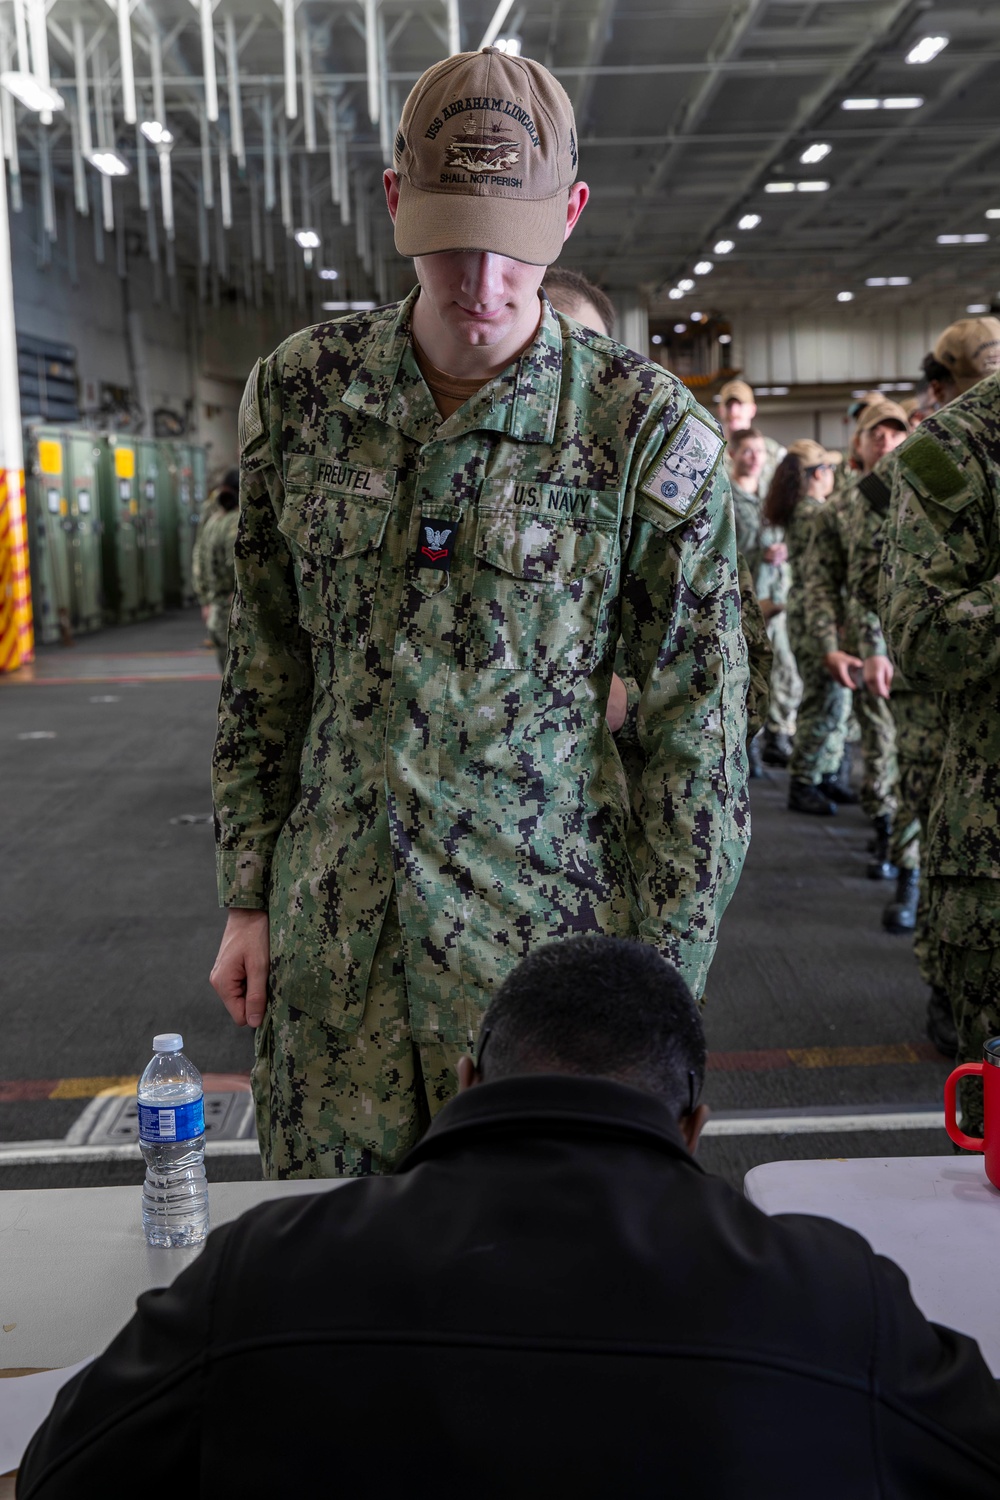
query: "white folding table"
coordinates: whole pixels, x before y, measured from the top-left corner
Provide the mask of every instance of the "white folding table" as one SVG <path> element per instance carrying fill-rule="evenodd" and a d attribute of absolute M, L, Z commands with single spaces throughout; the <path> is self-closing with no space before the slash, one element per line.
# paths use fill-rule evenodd
<path fill-rule="evenodd" d="M 928 1157 L 777 1161 L 753 1168 L 745 1177 L 744 1190 L 749 1200 L 768 1214 L 792 1212 L 814 1214 L 833 1219 L 861 1233 L 877 1252 L 896 1262 L 907 1275 L 915 1302 L 929 1319 L 975 1337 L 993 1374 L 1000 1377 L 1000 1310 L 996 1297 L 997 1266 L 1000 1261 L 1000 1192 L 989 1183 L 980 1156 Z"/>

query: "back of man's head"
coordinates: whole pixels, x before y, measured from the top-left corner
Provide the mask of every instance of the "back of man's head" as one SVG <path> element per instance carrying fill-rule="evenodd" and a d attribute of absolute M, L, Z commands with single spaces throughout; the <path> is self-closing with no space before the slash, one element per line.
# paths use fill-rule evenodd
<path fill-rule="evenodd" d="M 652 947 L 636 941 L 593 934 L 539 947 L 520 963 L 496 991 L 484 1018 L 480 1035 L 480 1072 L 484 1083 L 522 1074 L 560 1073 L 607 1078 L 656 1095 L 676 1117 L 691 1110 L 705 1077 L 706 1045 L 698 1009 L 684 980 Z"/>
<path fill-rule="evenodd" d="M 615 312 L 614 305 L 607 293 L 581 273 L 556 265 L 548 267 L 542 281 L 542 286 L 554 308 L 577 321 L 609 336 L 614 336 Z M 597 315 L 598 323 L 594 321 L 593 313 Z"/>

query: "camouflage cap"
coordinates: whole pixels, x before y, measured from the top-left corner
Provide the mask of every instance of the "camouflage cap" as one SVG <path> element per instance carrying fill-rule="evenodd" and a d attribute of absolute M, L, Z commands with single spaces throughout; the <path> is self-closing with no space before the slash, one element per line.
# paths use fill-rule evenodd
<path fill-rule="evenodd" d="M 870 430 L 882 423 L 894 423 L 900 426 L 904 431 L 909 432 L 910 426 L 907 414 L 899 404 L 883 397 L 872 401 L 863 409 L 859 416 L 855 431 L 859 433 Z"/>
<path fill-rule="evenodd" d="M 987 376 L 1000 370 L 1000 320 L 992 317 L 961 319 L 945 329 L 936 342 L 933 353 L 935 359 L 949 370 L 961 394 Z"/>
<path fill-rule="evenodd" d="M 738 379 L 734 379 L 725 383 L 720 390 L 718 396 L 718 403 L 723 406 L 732 399 L 742 403 L 755 403 L 755 396 L 752 387 L 746 382 Z"/>
<path fill-rule="evenodd" d="M 395 246 L 402 256 L 420 256 L 448 250 L 488 251 L 532 264 L 548 265 L 559 257 L 565 237 L 569 190 L 577 174 L 578 156 L 572 103 L 560 84 L 540 63 L 488 47 L 478 52 L 453 55 L 427 70 L 415 84 L 404 105 L 394 145 L 394 167 L 399 176 L 399 203 L 395 226 Z"/>
<path fill-rule="evenodd" d="M 806 468 L 814 468 L 824 464 L 834 464 L 834 458 L 820 443 L 810 439 L 802 439 L 791 443 L 788 447 L 787 452 L 798 457 Z"/>

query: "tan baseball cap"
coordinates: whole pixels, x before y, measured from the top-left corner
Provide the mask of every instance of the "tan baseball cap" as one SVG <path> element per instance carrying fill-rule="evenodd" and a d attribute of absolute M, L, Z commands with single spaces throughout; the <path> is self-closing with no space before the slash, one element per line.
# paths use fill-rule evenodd
<path fill-rule="evenodd" d="M 719 392 L 718 399 L 719 404 L 724 406 L 729 400 L 735 400 L 744 403 L 755 403 L 755 396 L 752 387 L 746 382 L 738 379 L 734 379 L 725 383 Z"/>
<path fill-rule="evenodd" d="M 532 264 L 548 265 L 557 259 L 564 244 L 569 190 L 577 174 L 578 156 L 573 106 L 559 82 L 540 63 L 488 47 L 479 52 L 455 54 L 427 70 L 413 87 L 404 105 L 394 147 L 394 166 L 400 180 L 394 244 L 402 256 L 420 256 L 448 250 L 483 250 Z"/>
<path fill-rule="evenodd" d="M 787 452 L 796 456 L 801 460 L 805 468 L 814 468 L 822 464 L 834 464 L 834 458 L 823 446 L 814 440 L 802 439 L 796 441 L 789 445 Z"/>
<path fill-rule="evenodd" d="M 935 359 L 948 368 L 961 394 L 987 376 L 1000 370 L 1000 320 L 992 317 L 961 319 L 945 329 L 937 341 L 933 352 Z"/>
<path fill-rule="evenodd" d="M 907 414 L 898 403 L 884 398 L 870 402 L 859 415 L 855 432 L 860 433 L 871 429 L 884 422 L 894 422 L 909 432 L 910 426 Z"/>

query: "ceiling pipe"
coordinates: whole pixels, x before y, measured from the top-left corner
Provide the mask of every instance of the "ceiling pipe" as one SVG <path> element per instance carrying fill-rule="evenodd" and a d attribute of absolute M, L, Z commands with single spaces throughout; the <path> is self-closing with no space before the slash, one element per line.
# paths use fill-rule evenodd
<path fill-rule="evenodd" d="M 126 124 L 135 125 L 137 121 L 137 108 L 129 4 L 129 0 L 117 0 L 117 15 L 121 78 L 123 116 Z"/>
<path fill-rule="evenodd" d="M 301 60 L 303 120 L 305 148 L 307 152 L 315 152 L 317 148 L 315 105 L 310 34 L 307 22 L 303 19 L 299 33 Z"/>
<path fill-rule="evenodd" d="M 175 235 L 175 228 L 172 185 L 172 171 L 169 147 L 159 146 L 158 151 L 160 178 L 161 208 L 164 231 L 168 245 L 168 275 L 172 276 L 174 272 L 170 268 L 172 257 L 172 247 Z"/>
<path fill-rule="evenodd" d="M 246 162 L 241 92 L 235 24 L 233 17 L 227 16 L 224 21 L 224 28 L 232 153 L 236 159 L 240 168 L 244 170 Z"/>
<path fill-rule="evenodd" d="M 145 213 L 149 207 L 149 177 L 146 147 L 146 140 L 140 129 L 136 126 L 137 173 L 140 211 Z"/>
<path fill-rule="evenodd" d="M 198 111 L 200 138 L 201 173 L 202 181 L 202 193 L 206 210 L 214 208 L 214 195 L 210 136 L 207 112 L 207 107 L 201 106 Z"/>
<path fill-rule="evenodd" d="M 479 50 L 493 45 L 513 7 L 514 0 L 500 0 L 492 18 L 480 43 Z"/>
<path fill-rule="evenodd" d="M 326 126 L 329 145 L 330 180 L 332 201 L 336 205 L 340 204 L 342 190 L 340 169 L 339 128 L 337 106 L 335 100 L 331 97 L 326 100 Z"/>
<path fill-rule="evenodd" d="M 51 87 L 45 0 L 28 0 L 28 20 L 32 65 L 31 70 L 38 81 L 46 88 Z M 40 122 L 45 125 L 52 124 L 52 112 L 44 109 L 39 115 Z"/>
<path fill-rule="evenodd" d="M 449 55 L 455 55 L 461 51 L 461 28 L 460 21 L 459 0 L 445 0 L 446 10 L 448 46 Z"/>
<path fill-rule="evenodd" d="M 13 0 L 17 61 L 17 70 L 26 74 L 31 71 L 25 15 L 25 0 Z"/>
<path fill-rule="evenodd" d="M 296 67 L 295 0 L 281 0 L 282 8 L 284 72 L 285 117 L 289 120 L 296 119 L 298 112 Z"/>
<path fill-rule="evenodd" d="M 287 233 L 292 233 L 292 211 L 289 146 L 286 120 L 278 119 L 278 157 L 281 222 Z"/>
<path fill-rule="evenodd" d="M 261 113 L 262 125 L 264 169 L 264 209 L 269 214 L 275 208 L 275 169 L 273 105 L 270 95 L 266 95 L 263 100 Z"/>
<path fill-rule="evenodd" d="M 219 114 L 213 22 L 212 0 L 199 0 L 200 27 L 202 49 L 205 107 L 208 120 L 213 123 L 217 122 Z"/>
<path fill-rule="evenodd" d="M 377 20 L 378 0 L 363 0 L 366 61 L 367 105 L 370 122 L 374 125 L 379 124 L 381 95 Z"/>
<path fill-rule="evenodd" d="M 224 229 L 230 229 L 232 225 L 232 203 L 229 158 L 229 143 L 224 130 L 220 128 L 218 146 L 218 154 L 220 185 L 220 204 L 222 225 Z"/>

